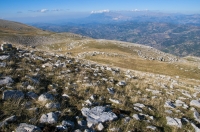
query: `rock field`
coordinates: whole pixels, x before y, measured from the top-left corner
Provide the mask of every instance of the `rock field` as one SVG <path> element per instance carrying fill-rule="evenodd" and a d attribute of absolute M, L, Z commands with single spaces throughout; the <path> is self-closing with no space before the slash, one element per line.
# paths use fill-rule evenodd
<path fill-rule="evenodd" d="M 103 131 L 118 132 L 125 131 L 129 132 L 148 131 L 191 131 L 200 132 L 200 118 L 199 114 L 200 110 L 200 80 L 184 79 L 177 76 L 169 76 L 118 68 L 96 63 L 81 59 L 68 57 L 61 54 L 57 54 L 39 51 L 33 48 L 17 48 L 16 50 L 10 51 L 0 51 L 0 131 L 33 132 L 38 132 L 43 131 L 47 132 L 63 131 L 86 132 Z M 142 57 L 142 52 L 139 53 Z M 99 52 L 97 54 L 103 54 Z"/>

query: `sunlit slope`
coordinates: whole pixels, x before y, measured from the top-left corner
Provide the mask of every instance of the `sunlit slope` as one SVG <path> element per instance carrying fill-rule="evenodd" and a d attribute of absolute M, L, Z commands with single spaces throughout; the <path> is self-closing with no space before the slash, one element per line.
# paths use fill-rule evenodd
<path fill-rule="evenodd" d="M 75 40 L 69 39 L 64 43 L 60 43 L 48 45 L 39 46 L 38 48 L 48 51 L 51 51 L 68 55 L 79 58 L 90 60 L 99 63 L 107 64 L 113 66 L 134 70 L 142 71 L 173 76 L 179 76 L 185 78 L 200 79 L 200 73 L 199 62 L 195 62 L 190 60 L 177 57 L 170 54 L 167 54 L 153 48 L 136 44 L 124 42 L 116 41 L 104 40 L 84 39 Z"/>
<path fill-rule="evenodd" d="M 50 52 L 54 52 L 72 56 L 73 57 L 90 60 L 95 62 L 122 68 L 141 71 L 147 72 L 167 75 L 174 76 L 178 76 L 186 78 L 196 79 L 200 79 L 200 62 L 197 58 L 195 62 L 193 57 L 181 58 L 162 52 L 151 47 L 141 45 L 132 43 L 110 40 L 97 40 L 70 33 L 57 33 L 45 31 L 23 24 L 4 20 L 0 20 L 0 42 L 3 43 L 4 41 L 16 44 L 35 46 L 38 50 L 42 50 Z"/>
<path fill-rule="evenodd" d="M 16 44 L 28 45 L 29 46 L 47 44 L 52 44 L 64 42 L 66 38 L 71 38 L 75 39 L 78 38 L 82 38 L 82 36 L 70 33 L 57 33 L 46 31 L 41 30 L 34 27 L 29 26 L 21 23 L 4 20 L 0 19 L 0 41 L 1 43 L 5 41 L 8 42 Z"/>

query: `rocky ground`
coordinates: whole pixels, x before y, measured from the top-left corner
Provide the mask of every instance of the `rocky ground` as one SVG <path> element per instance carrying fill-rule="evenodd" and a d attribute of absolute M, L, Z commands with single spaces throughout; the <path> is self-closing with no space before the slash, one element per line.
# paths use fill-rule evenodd
<path fill-rule="evenodd" d="M 200 106 L 200 80 L 180 78 L 179 76 L 169 76 L 157 74 L 117 68 L 95 63 L 90 61 L 69 57 L 65 55 L 39 51 L 35 49 L 21 48 L 16 50 L 6 51 L 0 51 L 0 130 L 3 131 L 29 132 L 42 131 L 48 132 L 61 131 L 82 131 L 86 132 L 99 131 L 108 131 L 112 132 L 121 131 L 128 131 L 132 132 L 145 131 L 194 131 L 199 132 L 200 116 L 199 118 Z"/>

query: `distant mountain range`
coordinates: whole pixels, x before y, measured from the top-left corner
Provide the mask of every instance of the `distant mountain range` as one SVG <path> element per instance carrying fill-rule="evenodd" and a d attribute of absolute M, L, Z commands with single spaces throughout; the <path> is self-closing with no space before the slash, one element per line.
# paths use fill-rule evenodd
<path fill-rule="evenodd" d="M 59 24 L 45 23 L 32 23 L 31 25 L 42 29 L 57 32 L 70 32 L 98 39 L 107 39 L 125 41 L 129 42 L 142 44 L 154 47 L 165 52 L 180 56 L 185 56 L 189 55 L 200 56 L 200 21 L 200 15 L 196 14 L 192 15 L 176 14 L 170 14 L 157 12 L 143 11 L 108 11 L 104 12 L 91 13 L 88 17 Z"/>

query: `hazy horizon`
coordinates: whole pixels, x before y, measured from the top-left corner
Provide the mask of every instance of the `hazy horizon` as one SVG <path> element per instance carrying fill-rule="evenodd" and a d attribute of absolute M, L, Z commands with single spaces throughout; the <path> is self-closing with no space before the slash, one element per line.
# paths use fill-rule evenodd
<path fill-rule="evenodd" d="M 71 19 L 84 17 L 96 12 L 107 11 L 107 10 L 112 11 L 155 11 L 167 13 L 171 13 L 194 14 L 200 14 L 199 4 L 200 6 L 200 1 L 196 0 L 191 1 L 185 0 L 148 0 L 108 0 L 110 1 L 102 0 L 83 0 L 85 1 L 79 0 L 71 0 L 67 1 L 63 0 L 22 0 L 18 1 L 14 0 L 0 0 L 0 19 L 12 20 L 22 22 L 45 22 L 64 19 Z"/>

